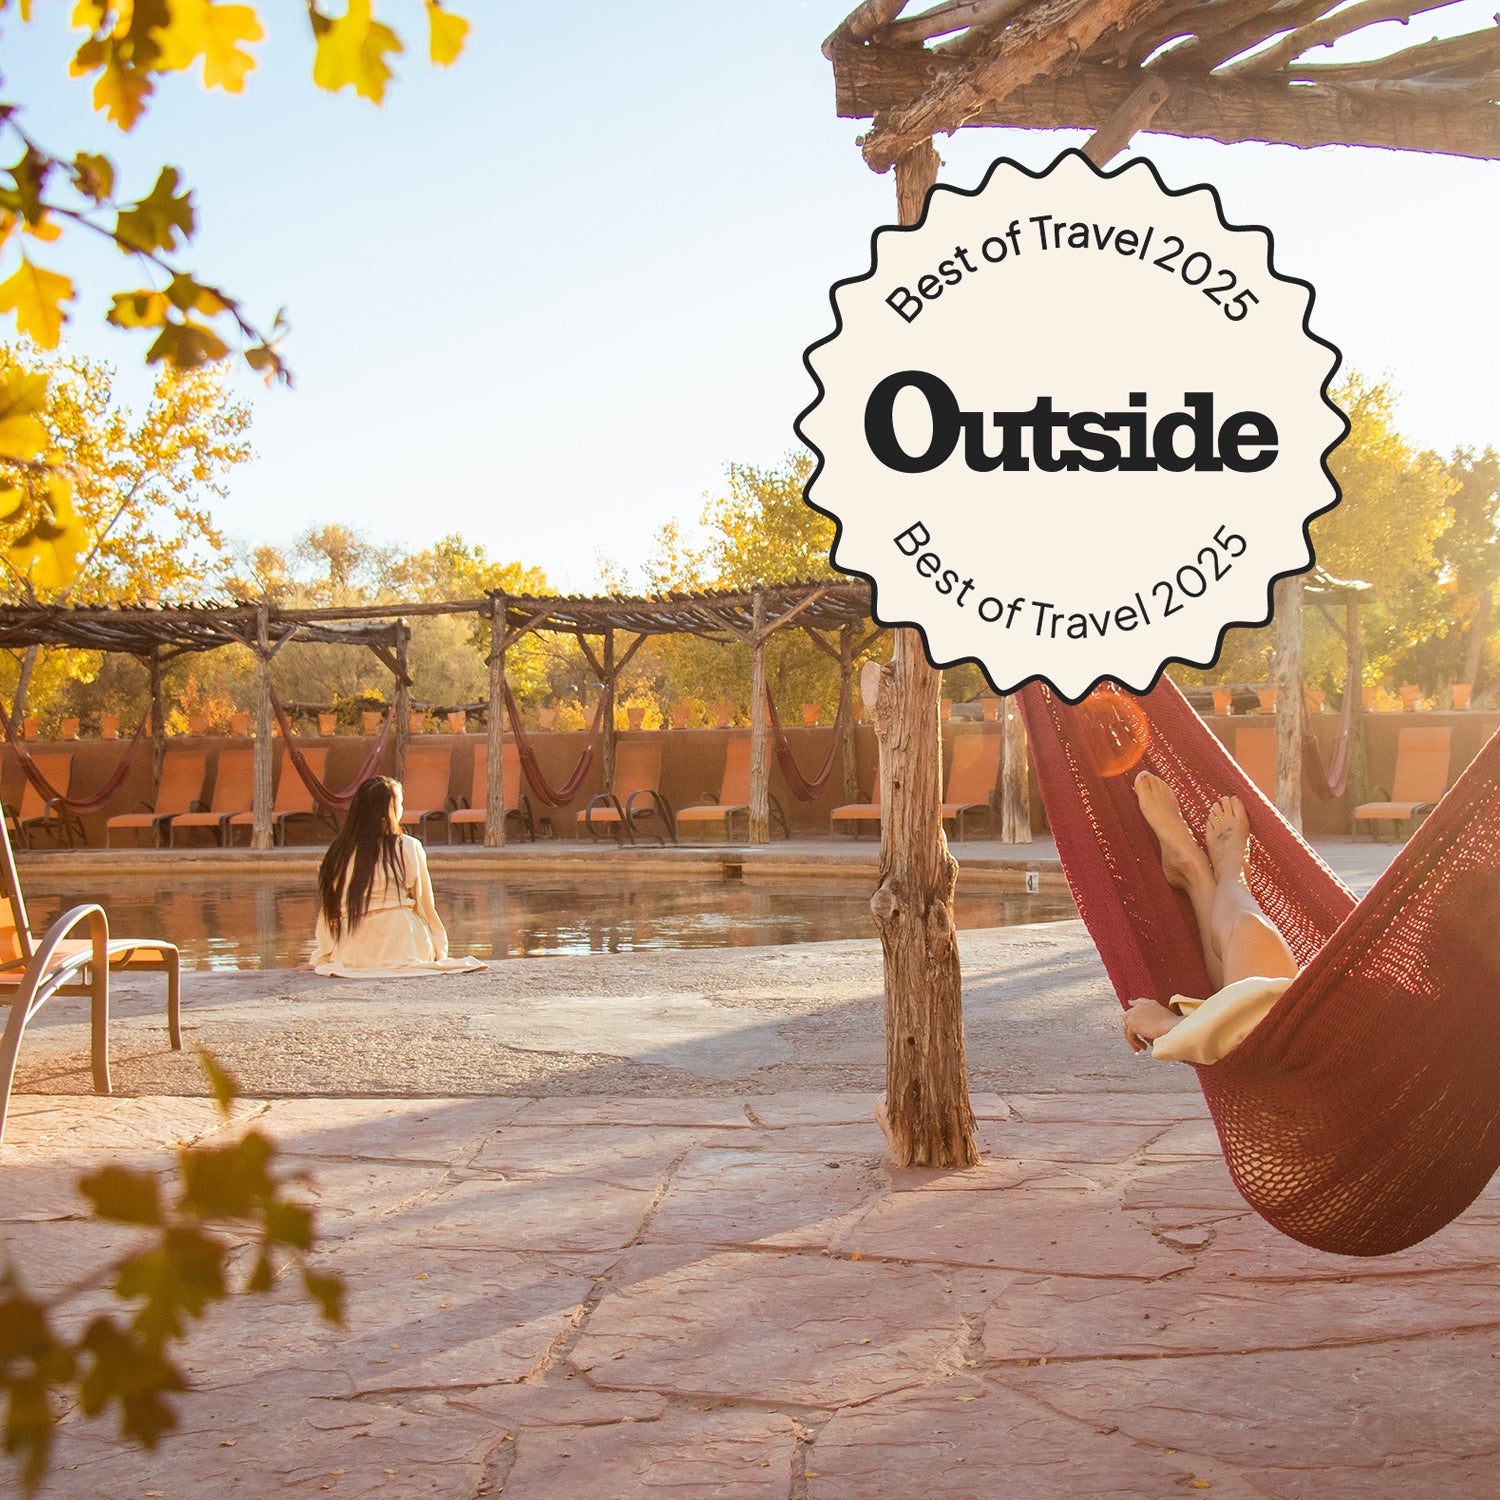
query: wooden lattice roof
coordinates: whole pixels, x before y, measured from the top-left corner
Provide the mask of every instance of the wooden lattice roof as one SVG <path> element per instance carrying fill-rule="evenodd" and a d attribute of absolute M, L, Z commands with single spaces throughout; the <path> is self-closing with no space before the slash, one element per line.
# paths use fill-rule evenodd
<path fill-rule="evenodd" d="M 637 636 L 687 633 L 720 640 L 748 639 L 753 630 L 755 593 L 730 590 L 644 596 L 497 596 L 453 601 L 394 602 L 338 608 L 266 608 L 268 643 L 273 647 L 291 639 L 395 649 L 406 619 L 457 614 L 489 615 L 494 597 L 502 600 L 507 630 L 593 635 L 613 630 Z M 261 608 L 253 602 L 158 607 L 0 606 L 0 647 L 14 649 L 43 645 L 148 656 L 157 650 L 168 656 L 257 643 Z M 761 590 L 768 628 L 795 623 L 818 631 L 863 625 L 870 617 L 870 595 L 866 583 L 839 579 L 772 586 Z"/>
<path fill-rule="evenodd" d="M 1366 28 L 1448 8 L 1449 0 L 948 0 L 922 8 L 903 0 L 865 0 L 824 44 L 834 68 L 838 114 L 875 122 L 863 142 L 868 164 L 883 172 L 907 148 L 965 125 L 1096 129 L 1140 98 L 1152 132 L 1229 142 L 1260 141 L 1307 147 L 1330 144 L 1365 145 L 1500 160 L 1500 24 L 1408 47 L 1373 32 L 1346 48 L 1350 60 L 1319 59 L 1322 50 Z M 1355 61 L 1356 54 L 1385 47 L 1381 56 Z"/>

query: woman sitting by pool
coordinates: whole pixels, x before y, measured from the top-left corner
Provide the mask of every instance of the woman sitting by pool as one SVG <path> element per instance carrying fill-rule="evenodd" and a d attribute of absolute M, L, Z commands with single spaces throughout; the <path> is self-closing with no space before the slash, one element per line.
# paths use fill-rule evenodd
<path fill-rule="evenodd" d="M 1217 991 L 1205 1000 L 1175 995 L 1166 1007 L 1151 999 L 1136 999 L 1124 1017 L 1124 1035 L 1136 1053 L 1151 1049 L 1155 1057 L 1206 1064 L 1216 1062 L 1242 1042 L 1300 971 L 1283 937 L 1257 904 L 1246 879 L 1246 855 L 1250 829 L 1245 807 L 1238 797 L 1225 797 L 1210 810 L 1206 827 L 1207 855 L 1198 844 L 1169 785 L 1144 771 L 1133 784 L 1144 815 L 1160 843 L 1163 868 L 1170 885 L 1188 895 L 1196 918 L 1208 974 Z"/>
<path fill-rule="evenodd" d="M 374 777 L 362 783 L 355 792 L 345 824 L 326 852 L 319 869 L 319 910 L 312 967 L 323 975 L 378 977 L 477 970 L 487 966 L 472 957 L 449 958 L 447 933 L 437 913 L 424 849 L 419 840 L 401 833 L 402 791 L 400 783 L 388 777 Z"/>

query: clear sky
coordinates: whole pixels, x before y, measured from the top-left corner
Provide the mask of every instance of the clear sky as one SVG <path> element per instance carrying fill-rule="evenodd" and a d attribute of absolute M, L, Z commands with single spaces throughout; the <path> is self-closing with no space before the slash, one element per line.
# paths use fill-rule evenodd
<path fill-rule="evenodd" d="M 145 193 L 157 164 L 177 164 L 196 191 L 201 233 L 186 263 L 239 296 L 264 323 L 285 303 L 295 329 L 285 348 L 298 388 L 266 392 L 248 373 L 235 381 L 254 406 L 255 465 L 238 473 L 218 520 L 242 539 L 285 541 L 310 523 L 339 518 L 385 540 L 418 547 L 449 530 L 546 569 L 555 587 L 588 589 L 598 551 L 629 567 L 646 560 L 656 528 L 673 515 L 692 519 L 729 460 L 773 463 L 795 443 L 790 424 L 812 395 L 800 353 L 830 329 L 829 283 L 866 268 L 869 230 L 893 218 L 893 180 L 868 172 L 854 143 L 861 124 L 834 117 L 830 68 L 818 49 L 853 0 L 763 0 L 751 7 L 692 0 L 570 6 L 563 25 L 544 6 L 453 0 L 474 23 L 468 51 L 452 70 L 429 68 L 417 0 L 390 0 L 385 8 L 411 49 L 384 107 L 315 91 L 301 6 L 261 0 L 270 33 L 244 96 L 206 95 L 194 81 L 166 79 L 149 116 L 126 138 L 89 110 L 87 85 L 66 78 L 66 5 L 27 29 L 6 18 L 0 64 L 33 132 L 56 149 L 105 149 L 124 167 L 126 191 Z M 1230 220 L 1271 226 L 1281 269 L 1315 283 L 1314 327 L 1362 371 L 1394 377 L 1406 432 L 1437 449 L 1500 443 L 1500 165 L 1392 152 L 1219 145 L 1139 136 L 1169 185 L 1216 184 Z M 143 342 L 102 326 L 105 293 L 134 283 L 133 273 L 115 251 L 50 257 L 94 294 L 73 316 L 71 348 L 118 362 L 127 394 L 144 393 Z M 940 143 L 944 181 L 971 187 L 997 154 L 1039 167 L 1081 134 L 971 130 Z M 1488 22 L 1494 0 L 1474 0 L 1392 31 L 1402 44 Z"/>

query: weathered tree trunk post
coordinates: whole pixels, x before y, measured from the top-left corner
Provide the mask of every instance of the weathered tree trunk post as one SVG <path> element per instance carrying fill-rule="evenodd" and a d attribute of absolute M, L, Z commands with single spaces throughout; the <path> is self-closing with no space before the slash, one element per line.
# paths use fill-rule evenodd
<path fill-rule="evenodd" d="M 486 812 L 484 843 L 488 848 L 500 848 L 506 844 L 506 791 L 504 779 L 504 695 L 506 610 L 504 595 L 492 595 L 490 604 L 489 703 L 486 756 L 487 778 L 484 791 Z M 476 786 L 470 800 L 476 800 L 480 789 Z"/>
<path fill-rule="evenodd" d="M 1274 588 L 1277 653 L 1276 674 L 1276 805 L 1291 825 L 1300 831 L 1302 824 L 1302 744 L 1304 724 L 1302 657 L 1303 615 L 1303 578 L 1301 574 L 1281 579 Z"/>
<path fill-rule="evenodd" d="M 269 606 L 263 603 L 257 609 L 256 680 L 256 722 L 253 752 L 253 818 L 251 844 L 253 849 L 266 850 L 273 847 L 273 792 L 271 680 L 271 657 L 269 637 Z M 288 766 L 287 774 L 294 774 Z"/>
<path fill-rule="evenodd" d="M 613 791 L 616 765 L 616 740 L 615 647 L 614 632 L 612 628 L 604 633 L 602 658 L 603 672 L 602 694 L 604 701 L 602 713 L 601 764 L 603 786 L 606 791 Z"/>
<path fill-rule="evenodd" d="M 1350 738 L 1347 783 L 1347 792 L 1350 811 L 1350 832 L 1354 831 L 1352 809 L 1372 799 L 1368 758 L 1367 723 L 1362 701 L 1363 655 L 1359 603 L 1351 597 L 1345 605 L 1346 631 L 1346 648 L 1349 654 L 1346 680 L 1351 683 L 1355 698 L 1349 709 Z"/>
<path fill-rule="evenodd" d="M 765 655 L 767 636 L 766 624 L 767 610 L 764 593 L 756 589 L 752 595 L 752 621 L 750 699 L 751 739 L 750 796 L 748 839 L 751 844 L 763 845 L 770 843 L 769 790 L 770 768 L 770 728 L 766 697 L 766 672 Z"/>
<path fill-rule="evenodd" d="M 841 747 L 843 792 L 842 800 L 846 805 L 860 800 L 857 753 L 857 714 L 853 700 L 853 680 L 855 645 L 855 627 L 846 626 L 840 632 L 840 704 L 845 710 L 841 731 Z"/>
<path fill-rule="evenodd" d="M 21 726 L 24 720 L 29 689 L 39 656 L 40 646 L 32 645 L 25 648 L 11 707 L 11 717 L 16 726 Z"/>
<path fill-rule="evenodd" d="M 1032 838 L 1028 747 L 1024 723 L 1017 699 L 1009 695 L 1002 700 L 1000 712 L 1003 729 L 1003 744 L 1001 790 L 1001 840 L 1008 844 L 1031 844 Z"/>
<path fill-rule="evenodd" d="M 886 1108 L 892 1159 L 896 1166 L 964 1167 L 978 1163 L 973 1114 L 967 1087 L 959 962 L 952 904 L 958 868 L 948 851 L 941 815 L 940 673 L 927 662 L 916 630 L 896 629 L 892 660 L 882 671 L 876 706 L 882 808 L 880 882 L 870 902 L 884 955 L 887 1070 Z M 898 157 L 895 170 L 900 223 L 916 223 L 937 173 L 938 155 L 929 139 Z"/>
<path fill-rule="evenodd" d="M 159 787 L 165 751 L 165 730 L 162 671 L 159 647 L 152 647 L 148 661 L 153 761 L 153 792 Z"/>
<path fill-rule="evenodd" d="M 408 649 L 411 631 L 405 619 L 397 621 L 397 639 L 395 654 L 397 664 L 396 683 L 392 710 L 395 716 L 392 776 L 398 781 L 404 780 L 410 733 L 410 686 L 408 672 Z"/>

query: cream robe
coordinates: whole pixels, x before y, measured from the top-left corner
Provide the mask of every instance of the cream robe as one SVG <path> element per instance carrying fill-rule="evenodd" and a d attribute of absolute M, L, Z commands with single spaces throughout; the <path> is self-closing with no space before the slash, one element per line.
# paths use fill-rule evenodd
<path fill-rule="evenodd" d="M 1167 1005 L 1185 1018 L 1153 1043 L 1152 1052 L 1155 1057 L 1201 1064 L 1216 1063 L 1241 1043 L 1270 1010 L 1292 982 L 1290 978 L 1249 977 L 1222 988 L 1204 1000 L 1174 995 Z"/>
<path fill-rule="evenodd" d="M 353 977 L 397 977 L 421 973 L 464 972 L 487 967 L 472 957 L 448 958 L 448 936 L 436 910 L 424 848 L 416 838 L 404 834 L 399 842 L 406 880 L 400 884 L 393 883 L 382 867 L 377 867 L 372 882 L 369 908 L 352 933 L 345 923 L 336 942 L 320 909 L 318 914 L 312 967 L 322 975 Z"/>

